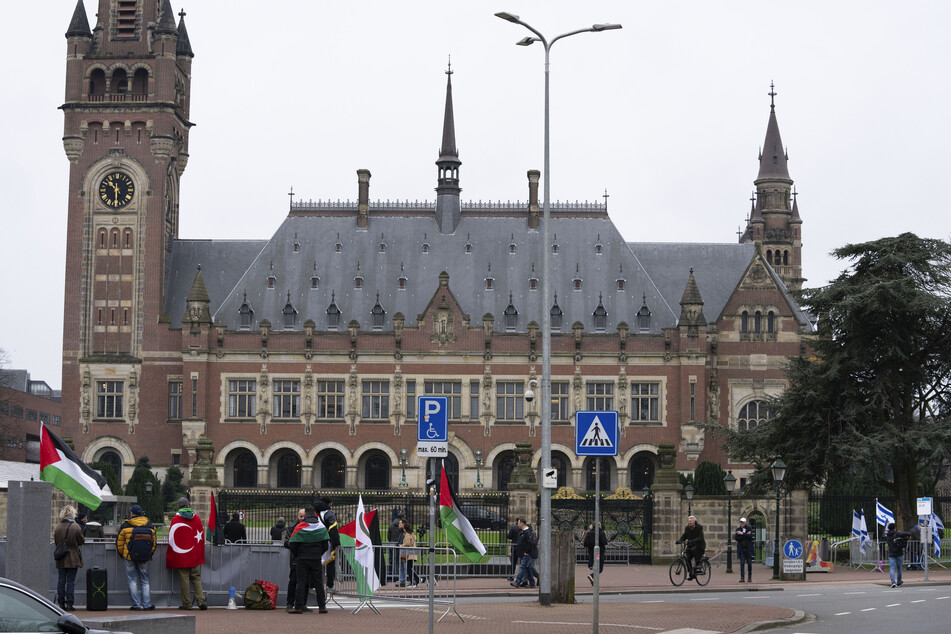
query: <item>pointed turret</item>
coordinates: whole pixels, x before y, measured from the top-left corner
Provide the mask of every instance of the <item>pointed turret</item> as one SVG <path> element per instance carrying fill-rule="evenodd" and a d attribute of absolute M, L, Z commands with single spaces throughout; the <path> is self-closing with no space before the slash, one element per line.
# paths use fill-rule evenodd
<path fill-rule="evenodd" d="M 704 304 L 694 274 L 693 268 L 691 268 L 683 296 L 680 303 L 682 309 L 679 321 L 679 326 L 687 326 L 693 329 L 700 326 L 706 326 L 707 322 L 702 309 Z"/>
<path fill-rule="evenodd" d="M 759 159 L 760 167 L 757 180 L 768 179 L 790 179 L 787 164 L 788 159 L 783 145 L 775 112 L 775 105 L 774 98 L 777 93 L 774 90 L 774 86 L 771 82 L 771 110 L 765 139 Z"/>
<path fill-rule="evenodd" d="M 77 4 L 65 35 L 67 38 L 77 36 L 91 38 L 92 35 L 84 5 L 83 0 L 77 0 Z"/>
<path fill-rule="evenodd" d="M 438 179 L 436 209 L 436 219 L 440 232 L 448 234 L 454 232 L 459 222 L 461 211 L 459 177 L 459 168 L 461 164 L 456 146 L 455 137 L 451 79 L 452 72 L 450 64 L 446 72 L 447 76 L 447 86 L 442 137 L 442 142 L 436 164 L 438 168 Z"/>
<path fill-rule="evenodd" d="M 201 268 L 199 265 L 195 279 L 186 299 L 186 310 L 181 322 L 191 324 L 191 333 L 195 334 L 200 331 L 200 324 L 211 324 L 212 320 L 210 312 L 210 298 L 201 273 Z"/>
<path fill-rule="evenodd" d="M 174 13 L 171 7 L 170 0 L 161 0 L 161 8 L 158 21 L 154 32 L 156 35 L 163 34 L 178 34 L 174 18 Z"/>
<path fill-rule="evenodd" d="M 177 56 L 181 56 L 194 57 L 187 31 L 184 22 L 185 12 L 181 11 L 179 14 L 180 18 L 177 29 L 178 33 L 178 39 L 176 52 Z"/>

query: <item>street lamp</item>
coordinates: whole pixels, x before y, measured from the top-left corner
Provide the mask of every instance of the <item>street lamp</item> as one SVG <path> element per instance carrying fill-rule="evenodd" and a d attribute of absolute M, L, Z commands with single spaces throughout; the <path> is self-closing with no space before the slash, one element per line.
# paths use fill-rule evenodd
<path fill-rule="evenodd" d="M 408 483 L 406 477 L 406 466 L 408 462 L 407 454 L 408 452 L 406 448 L 402 448 L 400 451 L 400 456 L 399 460 L 401 467 L 401 480 L 399 483 L 399 487 L 404 488 L 408 488 Z"/>
<path fill-rule="evenodd" d="M 484 483 L 481 480 L 481 468 L 484 463 L 483 457 L 483 453 L 481 449 L 476 449 L 474 453 L 475 453 L 475 462 L 477 469 L 477 479 L 473 487 L 480 489 L 484 487 Z"/>
<path fill-rule="evenodd" d="M 688 516 L 692 514 L 692 501 L 694 494 L 695 489 L 692 485 L 688 483 L 684 489 L 685 496 L 688 501 Z"/>
<path fill-rule="evenodd" d="M 145 487 L 147 499 L 147 509 L 151 510 L 151 501 L 153 490 L 153 484 L 150 480 L 145 482 Z"/>
<path fill-rule="evenodd" d="M 778 457 L 771 467 L 773 479 L 776 484 L 776 506 L 775 523 L 776 521 L 773 560 L 773 575 L 772 579 L 777 580 L 780 578 L 779 567 L 779 550 L 780 494 L 781 485 L 786 471 L 786 464 Z"/>
<path fill-rule="evenodd" d="M 618 24 L 597 24 L 556 36 L 550 42 L 536 29 L 523 21 L 516 15 L 505 12 L 495 13 L 498 18 L 523 26 L 537 37 L 525 37 L 516 44 L 527 46 L 537 41 L 543 44 L 545 53 L 544 68 L 544 137 L 543 184 L 542 281 L 542 296 L 545 303 L 550 295 L 550 241 L 549 237 L 550 223 L 550 89 L 550 50 L 554 43 L 561 39 L 584 32 L 598 32 L 623 28 Z M 542 435 L 541 444 L 541 466 L 543 473 L 551 468 L 551 340 L 550 311 L 542 303 L 542 338 L 543 362 L 541 383 L 542 389 L 540 398 Z M 541 492 L 540 515 L 540 535 L 545 536 L 540 541 L 540 551 L 539 555 L 541 582 L 538 601 L 546 606 L 551 604 L 551 489 L 543 488 Z"/>
<path fill-rule="evenodd" d="M 727 560 L 726 573 L 733 574 L 732 563 L 732 494 L 736 485 L 736 479 L 731 470 L 724 478 L 724 482 L 728 495 L 728 539 Z"/>

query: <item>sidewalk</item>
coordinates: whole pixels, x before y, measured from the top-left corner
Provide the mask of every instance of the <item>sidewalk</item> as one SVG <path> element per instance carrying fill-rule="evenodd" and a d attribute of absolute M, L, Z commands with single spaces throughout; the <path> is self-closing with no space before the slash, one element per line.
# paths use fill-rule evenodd
<path fill-rule="evenodd" d="M 505 579 L 460 579 L 457 583 L 457 597 L 485 600 L 457 604 L 456 609 L 465 622 L 450 612 L 434 629 L 441 633 L 467 632 L 573 634 L 590 630 L 592 618 L 591 587 L 587 579 L 588 570 L 584 565 L 576 567 L 576 588 L 580 604 L 543 607 L 538 604 L 537 590 L 511 588 Z M 599 628 L 605 632 L 674 632 L 681 630 L 712 632 L 746 632 L 763 623 L 792 624 L 805 618 L 803 612 L 769 605 L 749 605 L 738 600 L 721 603 L 704 603 L 702 612 L 681 603 L 601 602 L 599 606 Z M 292 616 L 281 609 L 270 611 L 211 609 L 205 612 L 168 610 L 156 611 L 194 615 L 198 634 L 288 631 L 299 627 L 345 628 L 352 632 L 365 632 L 394 627 L 404 631 L 418 632 L 428 630 L 428 611 L 424 602 L 398 607 L 381 606 L 382 616 L 366 609 L 355 615 L 330 603 L 328 614 L 308 613 Z M 840 567 L 829 573 L 810 573 L 805 582 L 771 582 L 771 567 L 753 566 L 754 584 L 739 584 L 738 566 L 732 575 L 726 575 L 724 566 L 714 567 L 710 584 L 703 589 L 690 581 L 677 590 L 669 583 L 667 566 L 608 565 L 601 577 L 601 592 L 605 594 L 626 594 L 720 592 L 779 591 L 797 589 L 810 584 L 888 584 L 888 573 Z M 951 585 L 951 570 L 938 568 L 929 571 L 930 583 Z M 924 584 L 922 571 L 903 571 L 906 586 Z M 83 619 L 106 615 L 129 615 L 127 609 L 95 613 L 78 610 L 77 615 Z M 520 597 L 525 600 L 491 600 L 491 598 Z M 310 605 L 314 608 L 314 598 L 311 594 Z"/>

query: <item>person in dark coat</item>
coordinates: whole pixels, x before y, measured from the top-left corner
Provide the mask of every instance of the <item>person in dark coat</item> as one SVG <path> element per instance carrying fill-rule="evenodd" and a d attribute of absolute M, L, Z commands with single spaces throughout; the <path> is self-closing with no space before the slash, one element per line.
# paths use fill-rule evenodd
<path fill-rule="evenodd" d="M 748 526 L 746 517 L 741 517 L 739 526 L 735 531 L 734 536 L 739 564 L 740 574 L 740 583 L 747 581 L 752 582 L 752 562 L 754 555 L 754 540 L 755 536 L 752 527 Z"/>
<path fill-rule="evenodd" d="M 588 561 L 588 568 L 593 571 L 594 561 L 595 532 L 593 522 L 586 531 L 582 538 L 582 545 L 587 549 Z M 599 522 L 598 537 L 598 544 L 600 549 L 599 568 L 599 574 L 603 573 L 604 565 L 604 551 L 608 542 L 607 536 L 601 524 Z M 593 572 L 588 574 L 588 580 L 593 585 L 594 581 Z"/>
<path fill-rule="evenodd" d="M 702 525 L 699 524 L 695 516 L 688 516 L 687 525 L 678 543 L 687 542 L 686 556 L 689 570 L 688 580 L 692 580 L 696 578 L 696 566 L 702 558 L 706 548 Z"/>
<path fill-rule="evenodd" d="M 289 577 L 287 587 L 287 598 L 286 611 L 289 613 L 294 607 L 296 599 L 297 575 L 296 561 L 292 550 L 289 559 Z M 297 525 L 305 520 L 306 512 L 302 507 L 297 514 L 296 521 L 292 522 L 286 526 L 283 536 L 283 547 L 290 549 L 290 545 L 289 541 Z"/>
<path fill-rule="evenodd" d="M 510 556 L 511 554 L 512 576 L 508 577 L 508 581 L 513 582 L 517 573 L 519 565 L 519 558 L 516 552 L 516 546 L 519 538 L 520 530 L 518 525 L 522 518 L 516 518 L 516 523 L 509 527 L 507 538 L 510 542 L 511 546 Z"/>
<path fill-rule="evenodd" d="M 58 572 L 57 591 L 56 601 L 61 608 L 71 612 L 74 608 L 74 592 L 75 580 L 78 568 L 84 567 L 81 548 L 85 540 L 81 528 L 75 519 L 76 511 L 74 507 L 67 505 L 61 510 L 61 521 L 57 525 L 54 531 L 54 543 L 57 547 L 64 542 L 68 548 L 67 554 L 61 559 L 55 561 L 55 565 Z"/>
<path fill-rule="evenodd" d="M 394 517 L 387 530 L 387 538 L 388 544 L 386 549 L 381 549 L 381 552 L 387 553 L 390 559 L 390 567 L 389 575 L 395 579 L 399 576 L 400 565 L 397 548 L 401 544 L 403 536 L 402 522 L 405 518 L 405 514 L 394 508 Z M 381 583 L 385 585 L 385 575 L 381 575 Z"/>
<path fill-rule="evenodd" d="M 270 530 L 270 534 L 271 540 L 276 542 L 283 540 L 283 536 L 286 526 L 286 522 L 283 517 L 279 517 L 276 522 L 276 523 Z"/>
<path fill-rule="evenodd" d="M 328 588 L 334 588 L 336 575 L 336 564 L 335 560 L 336 550 L 340 545 L 340 541 L 337 518 L 332 508 L 332 499 L 325 495 L 315 501 L 313 505 L 315 510 L 322 521 L 327 528 L 330 538 L 330 547 L 332 551 L 330 560 L 325 565 L 325 572 L 326 584 Z"/>
<path fill-rule="evenodd" d="M 97 538 L 101 539 L 105 537 L 103 528 L 99 514 L 93 514 L 85 526 L 85 537 L 90 539 Z"/>
<path fill-rule="evenodd" d="M 908 541 L 912 536 L 912 532 L 905 532 L 897 531 L 896 524 L 893 522 L 888 524 L 887 528 L 886 543 L 887 541 L 890 572 L 891 587 L 895 588 L 903 585 L 902 576 L 902 571 L 904 552 L 907 545 Z"/>
<path fill-rule="evenodd" d="M 247 535 L 245 526 L 240 522 L 238 513 L 233 513 L 230 521 L 225 524 L 224 531 L 224 538 L 226 542 L 236 543 L 240 541 L 247 542 Z"/>
<path fill-rule="evenodd" d="M 330 536 L 328 531 L 313 506 L 305 507 L 306 515 L 303 522 L 297 525 L 289 541 L 289 548 L 296 561 L 297 573 L 297 584 L 294 608 L 288 612 L 294 614 L 301 614 L 306 606 L 307 596 L 309 587 L 315 587 L 319 613 L 326 613 L 326 597 L 324 587 L 322 557 L 329 546 Z"/>

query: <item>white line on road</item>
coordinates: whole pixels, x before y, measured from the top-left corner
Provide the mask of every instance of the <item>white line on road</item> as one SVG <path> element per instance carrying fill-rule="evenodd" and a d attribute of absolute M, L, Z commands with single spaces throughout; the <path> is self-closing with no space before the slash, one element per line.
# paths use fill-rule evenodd
<path fill-rule="evenodd" d="M 867 592 L 863 591 L 857 591 L 853 592 L 848 592 L 842 593 L 845 595 L 857 595 L 864 594 Z"/>
<path fill-rule="evenodd" d="M 951 597 L 947 596 L 941 596 L 943 597 L 938 597 L 934 600 L 941 600 L 951 598 Z"/>
<path fill-rule="evenodd" d="M 835 616 L 839 616 L 848 615 L 852 613 L 850 612 L 839 612 L 841 613 L 836 613 Z"/>
<path fill-rule="evenodd" d="M 591 625 L 590 623 L 568 622 L 557 622 L 535 621 L 519 620 L 512 623 L 527 624 L 554 625 L 566 625 L 586 627 Z M 624 624 L 599 623 L 599 626 L 616 627 L 657 631 L 661 631 L 661 628 Z"/>
<path fill-rule="evenodd" d="M 889 604 L 884 607 L 894 607 L 902 605 L 900 603 L 896 603 L 894 604 Z"/>
<path fill-rule="evenodd" d="M 719 599 L 716 597 L 711 597 L 709 598 L 692 598 L 691 601 L 715 601 Z"/>
<path fill-rule="evenodd" d="M 766 595 L 749 595 L 751 596 L 747 596 L 741 597 L 744 599 L 764 599 L 769 597 Z"/>
<path fill-rule="evenodd" d="M 877 609 L 878 608 L 871 607 L 873 608 L 866 608 L 861 610 L 862 612 L 873 611 Z"/>
<path fill-rule="evenodd" d="M 913 603 L 921 603 L 927 601 L 925 600 L 914 600 L 910 602 Z"/>
<path fill-rule="evenodd" d="M 821 593 L 811 593 L 809 594 L 800 594 L 796 596 L 798 597 L 806 597 L 821 596 Z"/>

